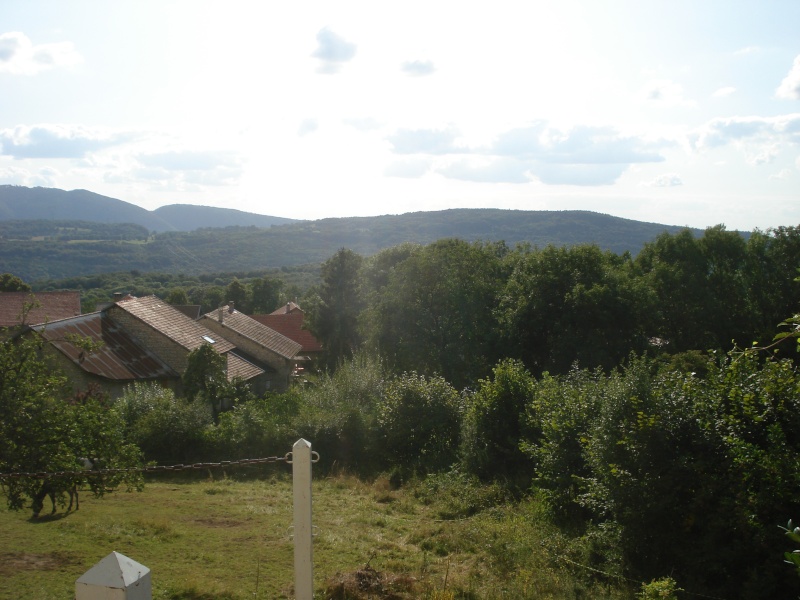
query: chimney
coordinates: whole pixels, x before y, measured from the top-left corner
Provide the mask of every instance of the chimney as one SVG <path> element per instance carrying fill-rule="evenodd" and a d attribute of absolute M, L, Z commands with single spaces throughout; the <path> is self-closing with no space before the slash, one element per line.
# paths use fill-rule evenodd
<path fill-rule="evenodd" d="M 121 292 L 114 292 L 113 295 L 113 302 L 117 302 L 123 299 L 125 293 Z"/>
<path fill-rule="evenodd" d="M 231 314 L 233 314 L 234 310 L 234 301 L 232 300 L 230 300 L 228 304 L 228 312 Z"/>
<path fill-rule="evenodd" d="M 224 309 L 221 305 L 218 309 L 218 319 L 219 323 L 223 323 L 224 321 Z"/>

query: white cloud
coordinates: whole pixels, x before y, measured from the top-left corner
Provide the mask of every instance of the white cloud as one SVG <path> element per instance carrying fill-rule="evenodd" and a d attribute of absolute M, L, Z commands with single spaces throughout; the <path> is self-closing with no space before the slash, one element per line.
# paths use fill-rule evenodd
<path fill-rule="evenodd" d="M 735 87 L 730 86 L 726 86 L 719 89 L 715 91 L 712 95 L 712 97 L 727 97 L 733 95 L 737 91 Z"/>
<path fill-rule="evenodd" d="M 484 183 L 527 183 L 531 181 L 526 162 L 511 158 L 505 158 L 485 159 L 471 158 L 458 161 L 435 170 L 440 174 L 451 179 Z"/>
<path fill-rule="evenodd" d="M 416 77 L 429 75 L 435 72 L 435 68 L 433 62 L 429 60 L 415 60 L 413 61 L 406 61 L 401 65 L 401 69 L 405 74 Z"/>
<path fill-rule="evenodd" d="M 785 77 L 776 91 L 776 97 L 784 99 L 795 100 L 800 100 L 800 54 L 794 60 L 793 65 L 786 77 Z"/>
<path fill-rule="evenodd" d="M 687 106 L 694 106 L 695 102 L 685 99 L 683 88 L 680 84 L 670 80 L 664 79 L 650 80 L 639 92 L 639 97 L 641 101 L 666 107 Z"/>
<path fill-rule="evenodd" d="M 318 68 L 318 73 L 329 74 L 333 74 L 339 72 L 343 64 L 355 57 L 357 46 L 346 40 L 326 27 L 322 29 L 318 32 L 316 38 L 319 45 L 311 55 L 322 62 Z"/>
<path fill-rule="evenodd" d="M 18 32 L 0 33 L 0 73 L 4 72 L 17 75 L 34 75 L 52 68 L 71 66 L 81 62 L 82 58 L 71 42 L 34 45 L 24 33 Z"/>
<path fill-rule="evenodd" d="M 394 152 L 400 154 L 412 154 L 419 153 L 439 155 L 463 152 L 454 144 L 460 133 L 453 126 L 441 130 L 425 129 L 412 130 L 408 129 L 401 129 L 388 137 L 388 141 L 392 144 Z"/>
<path fill-rule="evenodd" d="M 674 187 L 683 185 L 681 178 L 675 173 L 665 173 L 656 177 L 652 180 L 648 182 L 643 182 L 642 185 L 649 187 Z"/>
<path fill-rule="evenodd" d="M 389 177 L 406 178 L 412 179 L 421 177 L 429 172 L 431 164 L 429 160 L 423 159 L 409 159 L 405 160 L 395 161 L 386 166 L 384 170 L 384 175 Z"/>
<path fill-rule="evenodd" d="M 366 132 L 375 130 L 380 128 L 381 124 L 378 120 L 368 117 L 363 118 L 345 118 L 342 122 L 359 131 Z"/>
<path fill-rule="evenodd" d="M 298 136 L 302 137 L 318 130 L 319 126 L 317 119 L 310 118 L 302 121 L 298 128 Z"/>
<path fill-rule="evenodd" d="M 132 133 L 115 132 L 86 128 L 81 126 L 40 124 L 32 126 L 18 126 L 12 129 L 0 130 L 0 153 L 18 158 L 80 158 L 88 153 L 131 141 L 135 137 Z"/>
<path fill-rule="evenodd" d="M 433 170 L 447 178 L 473 182 L 514 183 L 527 183 L 537 179 L 547 185 L 606 185 L 614 183 L 631 164 L 663 162 L 660 149 L 671 144 L 663 141 L 650 141 L 640 137 L 624 135 L 612 128 L 604 127 L 578 126 L 565 131 L 550 126 L 541 120 L 527 126 L 501 132 L 489 145 L 470 147 L 464 145 L 459 133 L 453 126 L 443 130 L 400 130 L 388 138 L 396 154 L 419 154 L 444 159 L 458 155 L 466 155 L 470 157 L 444 163 Z M 404 176 L 413 176 L 414 170 L 406 170 Z"/>
<path fill-rule="evenodd" d="M 13 167 L 0 168 L 0 183 L 4 184 L 47 187 L 54 187 L 60 174 L 56 169 L 49 167 L 45 167 L 36 172 L 32 172 L 27 169 L 11 166 Z"/>
<path fill-rule="evenodd" d="M 772 144 L 777 141 L 800 143 L 800 112 L 772 117 L 749 116 L 745 117 L 733 117 L 713 119 L 697 130 L 690 136 L 693 144 L 697 149 L 707 149 L 743 141 L 759 142 Z"/>
<path fill-rule="evenodd" d="M 755 54 L 760 52 L 763 50 L 757 46 L 748 46 L 740 49 L 734 52 L 734 55 L 742 55 Z"/>
<path fill-rule="evenodd" d="M 141 154 L 136 157 L 142 167 L 131 169 L 130 173 L 134 178 L 160 182 L 177 181 L 198 185 L 229 185 L 237 183 L 243 172 L 242 162 L 238 155 L 232 152 L 220 151 L 170 151 L 159 153 Z"/>

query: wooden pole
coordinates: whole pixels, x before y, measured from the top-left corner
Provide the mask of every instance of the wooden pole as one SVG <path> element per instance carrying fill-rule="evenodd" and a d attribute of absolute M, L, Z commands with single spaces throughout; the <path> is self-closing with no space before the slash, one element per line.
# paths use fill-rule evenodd
<path fill-rule="evenodd" d="M 312 461 L 311 444 L 304 439 L 300 439 L 294 444 L 292 454 L 293 476 L 294 534 L 295 600 L 313 600 L 313 562 L 312 539 L 312 508 L 311 469 Z"/>

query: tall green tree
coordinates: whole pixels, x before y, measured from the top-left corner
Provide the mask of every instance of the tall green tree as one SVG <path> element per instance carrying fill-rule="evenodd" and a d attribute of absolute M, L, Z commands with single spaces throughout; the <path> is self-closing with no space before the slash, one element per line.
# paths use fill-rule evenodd
<path fill-rule="evenodd" d="M 364 307 L 364 302 L 361 292 L 360 281 L 363 258 L 351 250 L 342 248 L 321 266 L 321 283 L 315 302 L 309 307 L 307 327 L 322 342 L 327 368 L 334 368 L 340 363 L 352 357 L 361 344 L 361 337 L 358 327 L 359 316 Z"/>
<path fill-rule="evenodd" d="M 246 313 L 250 312 L 248 292 L 247 286 L 234 277 L 234 278 L 225 289 L 225 293 L 226 295 L 224 300 L 227 304 L 233 302 L 236 309 L 242 312 Z"/>
<path fill-rule="evenodd" d="M 471 384 L 489 373 L 499 354 L 499 347 L 495 317 L 496 298 L 504 282 L 504 257 L 508 251 L 504 244 L 483 244 L 447 239 L 416 249 L 407 249 L 387 259 L 402 258 L 386 270 L 385 263 L 376 263 L 370 279 L 378 284 L 372 288 L 368 318 L 364 321 L 371 347 L 376 348 L 395 371 L 413 371 L 427 375 L 439 374 L 459 389 Z"/>
<path fill-rule="evenodd" d="M 549 246 L 544 249 L 524 252 L 518 257 L 499 304 L 498 313 L 508 354 L 519 358 L 535 373 L 549 372 L 565 373 L 577 362 L 581 367 L 612 369 L 633 350 L 642 351 L 647 345 L 649 319 L 655 300 L 649 289 L 631 273 L 630 256 L 619 256 L 585 244 L 569 248 Z"/>
<path fill-rule="evenodd" d="M 250 302 L 249 309 L 252 314 L 259 314 L 270 313 L 278 308 L 282 303 L 282 293 L 284 288 L 284 284 L 283 280 L 272 277 L 255 278 L 249 285 L 250 290 Z"/>

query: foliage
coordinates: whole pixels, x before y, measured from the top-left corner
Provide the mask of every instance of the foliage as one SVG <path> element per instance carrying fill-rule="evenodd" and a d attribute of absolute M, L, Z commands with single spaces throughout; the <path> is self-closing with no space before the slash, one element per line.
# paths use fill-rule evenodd
<path fill-rule="evenodd" d="M 189 353 L 187 360 L 187 366 L 182 376 L 183 389 L 186 396 L 190 401 L 199 400 L 207 402 L 211 408 L 215 421 L 222 409 L 224 402 L 230 398 L 230 388 L 227 376 L 227 362 L 225 357 L 216 351 L 210 343 L 205 343 Z"/>
<path fill-rule="evenodd" d="M 93 390 L 70 399 L 63 375 L 52 370 L 40 357 L 42 341 L 36 334 L 0 344 L 0 473 L 20 473 L 78 471 L 84 468 L 81 456 L 97 461 L 96 468 L 130 468 L 141 465 L 140 451 L 125 439 L 123 424 L 109 408 L 107 398 Z M 0 480 L 6 495 L 9 508 L 19 509 L 24 506 L 26 498 L 33 498 L 42 486 L 44 480 L 34 477 L 13 477 Z M 93 492 L 98 495 L 123 483 L 131 487 L 141 487 L 141 474 L 128 472 L 88 480 Z M 64 490 L 70 487 L 68 483 L 51 479 L 62 503 Z"/>
<path fill-rule="evenodd" d="M 0 277 L 0 292 L 6 292 L 31 291 L 32 287 L 18 277 L 10 273 L 3 273 Z"/>
<path fill-rule="evenodd" d="M 487 375 L 499 355 L 498 340 L 493 312 L 504 277 L 504 256 L 509 252 L 504 244 L 469 243 L 449 238 L 418 248 L 404 248 L 401 253 L 387 256 L 392 261 L 402 257 L 384 274 L 386 260 L 375 260 L 366 271 L 364 279 L 373 285 L 369 290 L 370 307 L 362 321 L 371 347 L 377 349 L 395 372 L 414 371 L 427 375 L 439 374 L 460 389 Z"/>
<path fill-rule="evenodd" d="M 316 384 L 303 390 L 302 398 L 295 423 L 298 435 L 313 442 L 317 450 L 327 456 L 327 465 L 332 469 L 342 469 L 365 474 L 374 473 L 385 457 L 381 451 L 377 434 L 377 419 L 379 402 L 383 391 L 385 374 L 383 364 L 375 357 L 362 352 L 341 365 L 334 373 L 321 376 Z"/>
<path fill-rule="evenodd" d="M 637 597 L 641 600 L 678 600 L 678 593 L 683 591 L 671 577 L 664 577 L 643 585 L 641 590 Z"/>
<path fill-rule="evenodd" d="M 523 485 L 531 476 L 531 463 L 519 447 L 523 440 L 526 407 L 532 397 L 534 381 L 531 375 L 519 361 L 508 359 L 499 363 L 493 370 L 493 379 L 480 380 L 478 390 L 468 399 L 464 417 L 462 452 L 464 465 L 467 470 L 485 479 L 498 478 L 509 478 Z"/>
<path fill-rule="evenodd" d="M 307 327 L 323 345 L 326 366 L 331 369 L 336 367 L 339 363 L 352 357 L 361 344 L 357 326 L 358 316 L 362 309 L 362 299 L 359 292 L 358 280 L 363 258 L 351 250 L 342 248 L 321 266 L 322 283 L 319 289 L 317 301 L 309 307 Z"/>
<path fill-rule="evenodd" d="M 540 251 L 523 253 L 519 258 L 504 290 L 499 308 L 503 337 L 513 356 L 520 358 L 530 370 L 538 374 L 545 372 L 566 373 L 576 362 L 582 367 L 611 369 L 626 357 L 630 351 L 644 351 L 651 326 L 650 316 L 654 302 L 654 296 L 641 280 L 634 277 L 629 256 L 620 257 L 588 245 L 566 248 L 548 247 Z"/>
<path fill-rule="evenodd" d="M 168 463 L 194 462 L 209 457 L 212 447 L 208 432 L 214 423 L 210 405 L 203 402 L 190 402 L 178 397 L 170 390 L 151 383 L 135 383 L 127 389 L 121 398 L 114 404 L 114 409 L 120 416 L 125 424 L 127 437 L 141 448 L 147 460 L 161 464 Z"/>
<path fill-rule="evenodd" d="M 293 423 L 299 409 L 300 398 L 294 390 L 281 394 L 269 394 L 263 398 L 254 398 L 249 401 L 237 403 L 232 409 L 221 414 L 217 425 L 212 432 L 216 455 L 228 459 L 252 458 L 286 454 L 285 448 L 291 447 L 296 437 Z"/>
<path fill-rule="evenodd" d="M 378 426 L 382 450 L 389 464 L 402 470 L 420 473 L 433 472 L 445 469 L 454 463 L 458 454 L 461 405 L 459 393 L 442 377 L 427 377 L 413 373 L 405 373 L 391 379 L 384 384 L 378 409 Z"/>
<path fill-rule="evenodd" d="M 780 573 L 773 563 L 771 535 L 763 525 L 800 508 L 796 493 L 800 480 L 800 377 L 788 360 L 760 360 L 754 351 L 732 353 L 711 363 L 705 379 L 686 373 L 665 371 L 646 359 L 632 359 L 627 366 L 606 376 L 596 373 L 544 379 L 537 384 L 529 411 L 529 440 L 524 446 L 535 462 L 538 475 L 536 484 L 544 489 L 556 513 L 568 517 L 573 528 L 580 523 L 607 523 L 620 528 L 616 546 L 627 575 L 643 581 L 672 574 L 684 587 L 702 593 L 746 598 L 783 597 L 797 592 L 797 583 Z"/>

